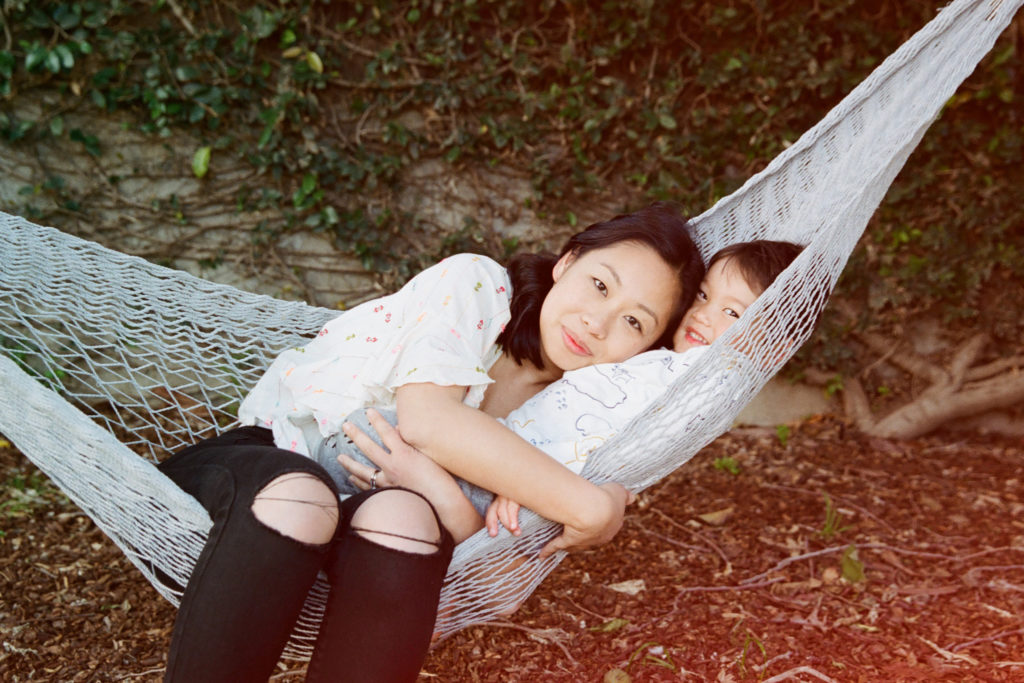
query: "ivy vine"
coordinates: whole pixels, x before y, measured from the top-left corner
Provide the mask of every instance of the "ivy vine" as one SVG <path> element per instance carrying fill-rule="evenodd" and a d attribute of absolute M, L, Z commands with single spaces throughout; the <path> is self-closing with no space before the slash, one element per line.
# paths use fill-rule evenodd
<path fill-rule="evenodd" d="M 192 168 L 197 176 L 216 173 L 220 159 L 237 157 L 261 172 L 262 184 L 238 188 L 239 211 L 276 206 L 288 217 L 281 225 L 260 227 L 262 241 L 299 228 L 320 231 L 370 265 L 414 268 L 439 254 L 412 260 L 400 232 L 418 227 L 420 218 L 397 203 L 403 171 L 425 160 L 443 161 L 456 172 L 469 163 L 511 168 L 527 174 L 534 189 L 531 207 L 554 222 L 575 222 L 574 210 L 596 197 L 621 196 L 625 205 L 655 198 L 673 198 L 695 214 L 730 192 L 793 141 L 934 13 L 941 3 L 902 3 L 897 0 L 723 0 L 608 0 L 599 4 L 580 0 L 382 0 L 375 2 L 288 0 L 241 3 L 209 0 L 5 0 L 0 61 L 0 97 L 9 102 L 33 88 L 59 92 L 63 106 L 34 120 L 22 120 L 8 107 L 0 107 L 0 136 L 12 145 L 44 135 L 63 139 L 92 155 L 106 155 L 112 142 L 65 123 L 61 112 L 78 106 L 129 114 L 139 129 L 159 138 L 187 129 L 199 139 Z M 1024 70 L 1016 41 L 1004 37 L 926 139 L 881 209 L 842 286 L 863 300 L 877 320 L 904 310 L 941 306 L 948 317 L 977 312 L 987 287 L 999 278 L 1024 275 L 1024 237 L 1021 233 Z M 442 251 L 477 246 L 508 251 L 516 245 L 478 236 L 487 229 L 468 218 L 439 244 Z M 1019 322 L 994 313 L 1006 334 L 1019 332 Z M 968 242 L 981 245 L 971 254 L 961 248 Z M 948 209 L 935 209 L 940 195 Z"/>

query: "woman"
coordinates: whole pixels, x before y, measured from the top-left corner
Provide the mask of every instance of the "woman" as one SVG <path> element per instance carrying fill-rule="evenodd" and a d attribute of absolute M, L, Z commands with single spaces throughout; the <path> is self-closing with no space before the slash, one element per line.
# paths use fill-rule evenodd
<path fill-rule="evenodd" d="M 594 225 L 572 237 L 558 256 L 523 256 L 512 262 L 509 278 L 500 267 L 483 257 L 457 256 L 415 277 L 396 295 L 364 304 L 331 323 L 305 348 L 281 354 L 239 409 L 241 427 L 180 452 L 160 467 L 208 509 L 215 523 L 185 592 L 173 634 L 166 680 L 264 680 L 270 674 L 318 571 L 326 571 L 331 589 L 308 675 L 308 680 L 413 681 L 428 647 L 439 593 L 454 544 L 480 527 L 481 520 L 468 514 L 454 479 L 431 462 L 409 476 L 404 489 L 371 489 L 338 503 L 337 490 L 324 469 L 303 455 L 340 425 L 352 408 L 389 401 L 397 408 L 405 436 L 450 471 L 518 501 L 565 525 L 565 532 L 546 551 L 605 542 L 618 530 L 629 493 L 614 483 L 597 487 L 558 466 L 539 487 L 536 474 L 553 462 L 492 418 L 502 417 L 567 370 L 603 362 L 617 362 L 657 344 L 677 322 L 704 272 L 682 218 L 662 204 Z"/>

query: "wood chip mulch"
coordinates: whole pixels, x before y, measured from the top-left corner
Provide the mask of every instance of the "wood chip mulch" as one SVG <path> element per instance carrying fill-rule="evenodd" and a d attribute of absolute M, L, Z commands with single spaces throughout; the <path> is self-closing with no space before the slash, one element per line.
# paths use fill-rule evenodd
<path fill-rule="evenodd" d="M 750 681 L 1024 681 L 1024 490 L 1020 484 L 1024 445 L 1019 439 L 943 434 L 908 442 L 871 440 L 826 417 L 781 430 L 745 430 L 722 437 L 671 476 L 639 497 L 617 539 L 603 548 L 570 556 L 516 613 L 499 622 L 469 627 L 434 646 L 419 681 L 543 682 Z M 92 524 L 13 448 L 0 448 L 0 681 L 160 681 L 175 612 Z M 302 681 L 302 663 L 283 662 L 276 680 Z"/>

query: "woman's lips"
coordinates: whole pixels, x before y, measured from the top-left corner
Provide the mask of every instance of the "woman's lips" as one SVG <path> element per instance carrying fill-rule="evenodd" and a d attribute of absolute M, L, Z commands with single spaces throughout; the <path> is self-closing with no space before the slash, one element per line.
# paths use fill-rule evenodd
<path fill-rule="evenodd" d="M 591 352 L 587 346 L 578 340 L 578 338 L 570 331 L 564 327 L 562 329 L 563 342 L 568 349 L 574 354 L 582 356 L 590 356 Z"/>

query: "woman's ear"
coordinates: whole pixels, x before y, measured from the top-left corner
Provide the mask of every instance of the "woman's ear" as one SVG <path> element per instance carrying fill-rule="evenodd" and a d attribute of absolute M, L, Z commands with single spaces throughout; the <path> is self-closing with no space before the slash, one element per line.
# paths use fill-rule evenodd
<path fill-rule="evenodd" d="M 576 252 L 571 251 L 562 255 L 556 262 L 552 270 L 552 277 L 554 282 L 558 282 L 564 273 L 576 258 Z"/>

